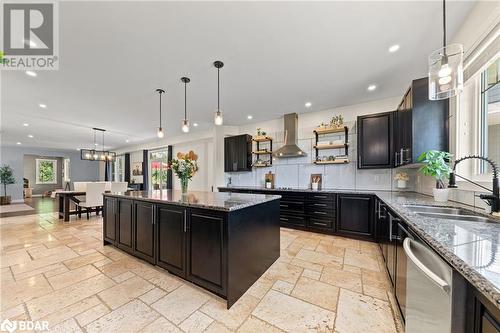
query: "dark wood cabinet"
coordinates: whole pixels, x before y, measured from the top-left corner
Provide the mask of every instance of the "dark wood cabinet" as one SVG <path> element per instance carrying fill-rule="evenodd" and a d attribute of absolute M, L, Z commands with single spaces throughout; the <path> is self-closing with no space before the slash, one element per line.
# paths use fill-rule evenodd
<path fill-rule="evenodd" d="M 234 136 L 224 138 L 224 172 L 229 172 L 252 171 L 252 157 L 251 153 L 252 145 L 252 137 L 247 134 L 242 135 Z"/>
<path fill-rule="evenodd" d="M 448 151 L 449 133 L 448 123 L 449 113 L 449 104 L 448 100 L 431 101 L 428 97 L 428 78 L 420 78 L 422 79 L 413 80 L 410 87 L 405 94 L 397 109 L 396 115 L 395 138 L 394 142 L 395 166 L 398 166 L 416 163 L 419 155 L 425 151 L 432 150 Z"/>
<path fill-rule="evenodd" d="M 330 193 L 326 194 L 308 193 L 306 196 L 306 208 L 307 226 L 309 230 L 316 231 L 321 231 L 329 233 L 333 233 L 335 230 L 335 215 L 336 210 L 335 195 Z"/>
<path fill-rule="evenodd" d="M 467 317 L 466 324 L 467 332 L 476 333 L 500 333 L 500 311 L 497 306 L 487 299 L 475 288 L 469 284 L 467 286 L 467 310 L 466 308 Z"/>
<path fill-rule="evenodd" d="M 154 214 L 154 206 L 152 203 L 140 201 L 134 201 L 134 247 L 133 251 L 134 255 L 152 263 L 155 263 L 155 229 L 154 225 L 155 221 Z"/>
<path fill-rule="evenodd" d="M 105 242 L 114 243 L 116 240 L 116 210 L 117 198 L 105 198 L 103 206 L 104 207 L 103 212 L 104 219 L 103 224 L 103 236 Z"/>
<path fill-rule="evenodd" d="M 157 237 L 157 265 L 168 270 L 172 273 L 185 278 L 186 276 L 186 247 L 185 234 L 187 227 L 187 209 L 168 205 L 158 205 L 156 213 Z"/>
<path fill-rule="evenodd" d="M 117 217 L 117 235 L 116 246 L 127 252 L 132 253 L 133 251 L 133 201 L 131 200 L 117 199 L 117 209 L 118 211 L 116 215 Z"/>
<path fill-rule="evenodd" d="M 357 145 L 358 151 L 358 169 L 392 168 L 394 165 L 394 147 L 393 143 L 394 117 L 395 112 L 386 112 L 382 113 L 362 116 L 357 117 L 358 135 Z"/>
<path fill-rule="evenodd" d="M 374 200 L 373 196 L 365 195 L 338 194 L 337 197 L 337 225 L 336 232 L 340 234 L 357 238 L 374 238 Z"/>
<path fill-rule="evenodd" d="M 198 210 L 190 210 L 187 221 L 187 258 L 188 256 L 187 278 L 192 281 L 220 295 L 225 295 L 226 276 L 225 251 L 226 244 L 225 243 L 226 235 L 223 233 L 228 229 L 224 226 L 226 222 L 223 215 L 215 212 L 210 212 Z"/>

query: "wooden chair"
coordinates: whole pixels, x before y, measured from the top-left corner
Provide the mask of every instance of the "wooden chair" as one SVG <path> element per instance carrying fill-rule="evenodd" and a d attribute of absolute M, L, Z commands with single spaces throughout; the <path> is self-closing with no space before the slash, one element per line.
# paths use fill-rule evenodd
<path fill-rule="evenodd" d="M 102 211 L 103 201 L 103 194 L 105 191 L 105 186 L 104 182 L 97 182 L 95 183 L 87 183 L 86 194 L 85 201 L 82 201 L 77 204 L 78 208 L 78 216 L 81 217 L 82 208 L 84 207 L 88 220 L 90 216 L 90 212 L 95 211 L 97 215 L 101 209 Z"/>

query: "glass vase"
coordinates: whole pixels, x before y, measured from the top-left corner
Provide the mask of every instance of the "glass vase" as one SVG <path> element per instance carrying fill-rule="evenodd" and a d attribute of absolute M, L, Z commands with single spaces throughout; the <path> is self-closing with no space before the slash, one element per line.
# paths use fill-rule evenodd
<path fill-rule="evenodd" d="M 181 186 L 181 190 L 182 194 L 186 194 L 188 190 L 188 184 L 189 180 L 187 179 L 180 179 Z"/>

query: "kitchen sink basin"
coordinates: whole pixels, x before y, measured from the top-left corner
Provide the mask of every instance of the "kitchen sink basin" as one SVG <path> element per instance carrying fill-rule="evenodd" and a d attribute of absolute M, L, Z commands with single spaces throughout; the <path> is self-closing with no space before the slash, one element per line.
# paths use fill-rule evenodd
<path fill-rule="evenodd" d="M 422 205 L 405 205 L 405 207 L 409 209 L 413 212 L 421 216 L 433 218 L 446 219 L 460 221 L 481 222 L 494 223 L 498 223 L 499 221 L 483 216 L 478 215 L 471 211 L 466 209 L 449 207 L 428 206 Z"/>
<path fill-rule="evenodd" d="M 406 205 L 405 207 L 409 208 L 412 211 L 416 213 L 436 213 L 443 214 L 464 215 L 475 215 L 473 212 L 465 209 L 460 208 L 446 207 L 431 206 L 419 205 Z"/>

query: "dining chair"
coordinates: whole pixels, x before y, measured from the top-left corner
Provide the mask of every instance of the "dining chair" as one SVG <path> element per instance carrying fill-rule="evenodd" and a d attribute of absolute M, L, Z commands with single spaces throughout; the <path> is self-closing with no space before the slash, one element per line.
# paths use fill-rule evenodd
<path fill-rule="evenodd" d="M 77 203 L 78 209 L 78 216 L 81 217 L 82 208 L 86 210 L 87 219 L 89 219 L 90 212 L 94 211 L 97 213 L 102 210 L 103 202 L 103 194 L 105 191 L 105 182 L 96 182 L 87 184 L 86 195 L 85 201 L 80 201 L 82 202 Z"/>
<path fill-rule="evenodd" d="M 112 182 L 111 185 L 111 192 L 113 193 L 122 192 L 122 193 L 127 191 L 128 186 L 128 182 Z"/>

